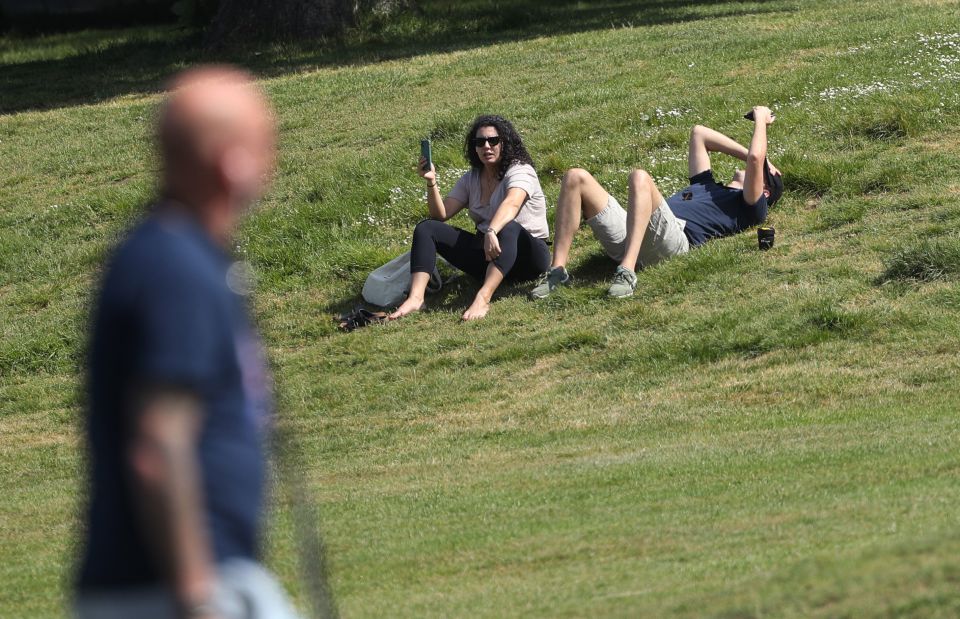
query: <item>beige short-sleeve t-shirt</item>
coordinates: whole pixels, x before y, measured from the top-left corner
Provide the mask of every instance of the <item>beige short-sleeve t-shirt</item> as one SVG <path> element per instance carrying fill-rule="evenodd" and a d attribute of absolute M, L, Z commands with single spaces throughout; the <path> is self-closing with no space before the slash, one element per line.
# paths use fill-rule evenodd
<path fill-rule="evenodd" d="M 484 232 L 510 189 L 520 187 L 527 195 L 515 220 L 535 238 L 549 238 L 549 232 L 546 214 L 546 200 L 535 170 L 530 164 L 514 164 L 509 167 L 503 178 L 494 190 L 488 204 L 481 204 L 481 169 L 472 169 L 460 178 L 448 196 L 466 205 L 468 213 L 480 232 Z"/>

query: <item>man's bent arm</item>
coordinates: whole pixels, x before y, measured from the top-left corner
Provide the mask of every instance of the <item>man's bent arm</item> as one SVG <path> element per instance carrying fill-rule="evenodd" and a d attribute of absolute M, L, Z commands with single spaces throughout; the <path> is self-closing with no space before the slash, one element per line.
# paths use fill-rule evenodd
<path fill-rule="evenodd" d="M 688 153 L 688 169 L 690 178 L 711 168 L 709 157 L 709 152 L 718 152 L 732 156 L 744 161 L 747 161 L 748 149 L 722 133 L 702 125 L 695 125 L 691 131 Z"/>
<path fill-rule="evenodd" d="M 138 401 L 129 456 L 132 472 L 132 493 L 139 509 L 145 536 L 182 609 L 207 605 L 211 601 L 216 576 L 210 541 L 204 516 L 200 469 L 197 457 L 197 447 L 203 414 L 199 401 L 192 395 L 183 391 L 162 390 L 149 392 Z"/>
<path fill-rule="evenodd" d="M 767 153 L 767 125 L 773 122 L 774 118 L 769 108 L 762 106 L 753 107 L 755 125 L 753 134 L 746 160 L 746 166 L 743 192 L 743 198 L 746 203 L 751 205 L 756 203 L 763 196 L 764 182 L 763 168 Z"/>

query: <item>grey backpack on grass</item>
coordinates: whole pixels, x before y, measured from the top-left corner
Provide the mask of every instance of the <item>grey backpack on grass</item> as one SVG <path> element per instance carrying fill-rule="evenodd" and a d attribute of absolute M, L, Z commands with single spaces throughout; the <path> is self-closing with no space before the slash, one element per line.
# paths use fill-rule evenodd
<path fill-rule="evenodd" d="M 404 301 L 409 293 L 411 281 L 410 262 L 410 252 L 408 251 L 393 259 L 370 273 L 366 280 L 362 290 L 362 298 L 369 303 L 383 307 L 390 307 L 398 305 Z M 439 291 L 443 282 L 438 268 L 435 266 L 427 287 L 427 292 L 432 293 Z M 438 257 L 438 263 L 445 262 L 442 257 Z"/>

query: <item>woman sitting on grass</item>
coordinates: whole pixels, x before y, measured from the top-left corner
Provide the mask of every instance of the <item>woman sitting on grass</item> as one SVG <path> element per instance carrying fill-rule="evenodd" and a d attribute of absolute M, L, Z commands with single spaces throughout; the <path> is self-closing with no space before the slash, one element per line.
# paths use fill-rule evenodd
<path fill-rule="evenodd" d="M 506 277 L 518 281 L 532 279 L 550 267 L 550 253 L 546 243 L 548 232 L 545 198 L 531 158 L 511 123 L 500 116 L 480 116 L 474 122 L 465 139 L 465 155 L 472 169 L 461 177 L 445 199 L 440 195 L 434 166 L 424 171 L 427 162 L 422 158 L 417 170 L 427 183 L 427 201 L 430 218 L 418 224 L 413 235 L 411 258 L 412 281 L 409 296 L 389 318 L 396 319 L 424 308 L 424 296 L 438 253 L 457 268 L 481 281 L 482 285 L 471 305 L 462 315 L 463 320 L 479 319 L 487 314 L 493 294 Z M 443 223 L 465 207 L 476 226 L 476 232 L 469 232 Z"/>

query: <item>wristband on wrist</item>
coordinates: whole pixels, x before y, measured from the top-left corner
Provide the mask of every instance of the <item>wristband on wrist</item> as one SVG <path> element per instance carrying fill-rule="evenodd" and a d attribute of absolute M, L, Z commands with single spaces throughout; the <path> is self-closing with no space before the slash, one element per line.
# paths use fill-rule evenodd
<path fill-rule="evenodd" d="M 485 232 L 490 233 L 492 232 L 495 236 L 496 235 L 499 233 L 492 228 L 493 227 L 488 227 L 487 231 Z"/>
<path fill-rule="evenodd" d="M 429 182 L 427 185 L 428 188 L 436 187 L 437 185 L 437 183 L 435 182 L 431 184 Z"/>

